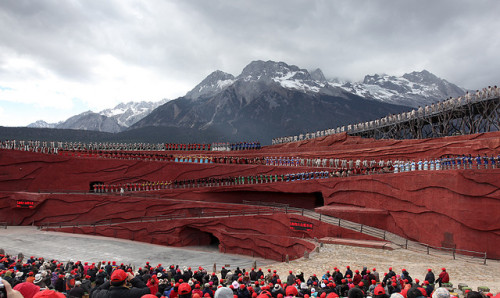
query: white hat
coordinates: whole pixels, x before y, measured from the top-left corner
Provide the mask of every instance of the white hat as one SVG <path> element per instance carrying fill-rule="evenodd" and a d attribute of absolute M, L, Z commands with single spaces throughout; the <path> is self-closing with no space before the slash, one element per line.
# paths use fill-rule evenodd
<path fill-rule="evenodd" d="M 38 283 L 42 281 L 42 275 L 39 273 L 38 272 L 35 276 L 35 278 L 34 283 Z"/>

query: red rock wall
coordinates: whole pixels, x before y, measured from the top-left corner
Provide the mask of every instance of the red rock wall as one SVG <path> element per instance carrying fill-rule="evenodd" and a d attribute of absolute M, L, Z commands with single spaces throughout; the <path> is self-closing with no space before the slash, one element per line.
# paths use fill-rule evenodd
<path fill-rule="evenodd" d="M 135 240 L 151 243 L 175 246 L 198 245 L 208 245 L 210 240 L 208 232 L 218 238 L 221 244 L 220 248 L 222 252 L 246 254 L 270 258 L 280 261 L 288 254 L 291 259 L 302 256 L 306 250 L 311 251 L 315 246 L 311 239 L 333 236 L 342 238 L 376 240 L 372 237 L 303 217 L 297 214 L 287 214 L 279 212 L 270 215 L 270 207 L 256 207 L 241 205 L 186 200 L 128 197 L 101 195 L 35 194 L 34 193 L 3 193 L 0 198 L 0 217 L 11 225 L 42 225 L 50 223 L 89 225 L 97 224 L 97 226 L 59 228 L 52 226 L 56 230 L 78 233 L 84 233 Z M 290 228 L 291 220 L 310 223 L 314 227 L 309 231 L 297 231 Z M 36 202 L 34 209 L 15 208 L 16 200 L 28 200 Z M 220 216 L 218 217 L 195 217 L 206 214 Z M 174 218 L 169 220 L 161 220 L 165 216 Z M 245 213 L 253 213 L 249 216 L 244 216 Z M 195 218 L 177 218 L 194 216 Z M 136 221 L 132 223 L 123 223 L 127 221 Z"/>
<path fill-rule="evenodd" d="M 70 222 L 84 222 L 110 219 L 122 221 L 145 216 L 155 216 L 161 214 L 196 214 L 201 206 L 215 210 L 241 210 L 246 207 L 221 203 L 239 203 L 244 200 L 279 202 L 310 209 L 318 207 L 318 192 L 323 196 L 325 206 L 317 211 L 388 230 L 415 240 L 437 246 L 450 246 L 455 244 L 457 248 L 488 252 L 488 257 L 500 258 L 500 214 L 499 169 L 479 170 L 401 173 L 295 182 L 248 185 L 213 188 L 168 190 L 144 193 L 140 195 L 154 196 L 162 199 L 132 197 L 127 199 L 113 196 L 67 194 L 63 195 L 37 195 L 32 193 L 41 190 L 56 192 L 89 192 L 91 182 L 118 183 L 191 179 L 206 177 L 247 176 L 245 175 L 295 173 L 313 169 L 256 165 L 195 164 L 85 158 L 77 158 L 7 150 L 0 150 L 0 191 L 8 191 L 0 195 L 0 220 L 20 224 L 49 221 Z M 203 154 L 243 156 L 249 157 L 276 156 L 288 156 L 360 159 L 378 159 L 429 158 L 452 154 L 497 154 L 500 150 L 500 132 L 422 140 L 374 140 L 352 137 L 342 134 L 299 142 L 267 147 L 259 151 L 220 153 L 203 152 Z M 41 202 L 36 209 L 17 209 L 12 205 L 15 198 L 35 198 Z M 233 248 L 232 251 L 245 251 L 250 248 Z M 229 232 L 222 237 L 235 237 Z M 334 229 L 325 233 L 339 233 Z M 342 236 L 347 237 L 347 232 L 342 231 Z M 362 237 L 357 234 L 348 237 Z"/>

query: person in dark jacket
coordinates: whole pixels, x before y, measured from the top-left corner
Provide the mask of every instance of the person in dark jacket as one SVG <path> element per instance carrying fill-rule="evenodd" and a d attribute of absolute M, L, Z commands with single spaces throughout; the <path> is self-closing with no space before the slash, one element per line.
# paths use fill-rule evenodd
<path fill-rule="evenodd" d="M 75 285 L 68 293 L 67 296 L 69 298 L 82 298 L 85 293 L 85 291 L 81 286 L 81 282 L 76 280 Z"/>
<path fill-rule="evenodd" d="M 432 269 L 429 268 L 424 280 L 429 282 L 429 284 L 434 284 L 435 282 L 435 276 L 433 272 L 432 273 Z"/>
<path fill-rule="evenodd" d="M 98 287 L 103 284 L 104 284 L 106 276 L 107 276 L 106 272 L 102 269 L 100 269 L 96 276 L 96 280 L 95 281 L 96 287 Z"/>
<path fill-rule="evenodd" d="M 65 289 L 64 275 L 60 274 L 54 284 L 54 289 L 59 292 L 65 292 L 66 288 Z"/>
<path fill-rule="evenodd" d="M 287 285 L 291 285 L 295 284 L 296 278 L 294 274 L 293 276 L 293 273 L 290 269 L 289 274 L 287 278 Z"/>
<path fill-rule="evenodd" d="M 145 285 L 143 281 L 137 277 L 135 279 L 131 273 L 127 273 L 121 269 L 115 269 L 111 275 L 110 283 L 105 283 L 98 287 L 93 290 L 90 296 L 92 298 L 139 298 L 146 294 L 150 294 L 150 289 Z M 126 285 L 127 281 L 130 281 L 132 287 L 128 288 Z"/>
<path fill-rule="evenodd" d="M 247 288 L 246 288 L 244 284 L 241 284 L 238 288 L 236 292 L 236 294 L 238 297 L 239 298 L 251 298 L 251 295 Z"/>

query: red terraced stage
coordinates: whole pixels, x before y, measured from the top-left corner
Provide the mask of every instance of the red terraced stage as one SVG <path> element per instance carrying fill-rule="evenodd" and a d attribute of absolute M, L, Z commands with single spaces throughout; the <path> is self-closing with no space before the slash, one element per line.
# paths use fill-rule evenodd
<path fill-rule="evenodd" d="M 439 247 L 449 247 L 487 253 L 488 258 L 500 258 L 500 169 L 461 169 L 365 175 L 301 181 L 170 189 L 102 194 L 92 193 L 94 183 L 118 184 L 256 175 L 275 175 L 320 170 L 324 168 L 275 166 L 255 164 L 182 163 L 164 160 L 105 158 L 89 155 L 47 154 L 1 149 L 0 157 L 0 221 L 12 225 L 45 225 L 52 223 L 51 229 L 69 232 L 94 234 L 175 246 L 217 244 L 222 252 L 246 254 L 282 261 L 287 255 L 291 259 L 303 256 L 305 251 L 312 251 L 318 243 L 313 240 L 328 237 L 375 241 L 380 239 L 303 216 L 295 211 L 284 208 L 282 204 L 307 209 L 389 231 L 416 241 Z M 446 155 L 479 154 L 498 154 L 500 150 L 500 132 L 420 140 L 373 140 L 339 134 L 297 142 L 264 147 L 260 150 L 226 152 L 194 151 L 181 154 L 213 157 L 228 156 L 251 159 L 274 156 L 295 156 L 305 158 L 388 159 L 430 159 Z M 262 201 L 274 206 L 263 206 Z"/>

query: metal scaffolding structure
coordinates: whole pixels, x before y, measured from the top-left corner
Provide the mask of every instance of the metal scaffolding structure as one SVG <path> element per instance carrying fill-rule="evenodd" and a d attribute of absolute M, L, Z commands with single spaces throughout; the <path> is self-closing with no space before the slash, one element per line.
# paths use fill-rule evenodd
<path fill-rule="evenodd" d="M 363 125 L 367 129 L 353 129 L 346 131 L 349 135 L 369 138 L 382 139 L 418 139 L 470 134 L 500 130 L 500 97 L 496 95 L 483 99 L 458 101 L 458 100 L 443 102 L 441 106 L 437 103 L 436 107 L 414 110 L 410 112 L 395 115 L 389 120 L 385 118 Z"/>

